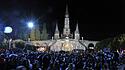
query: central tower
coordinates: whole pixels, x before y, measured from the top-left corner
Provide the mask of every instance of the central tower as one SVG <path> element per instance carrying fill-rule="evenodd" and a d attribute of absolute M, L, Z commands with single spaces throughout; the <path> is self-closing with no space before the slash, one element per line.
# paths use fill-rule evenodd
<path fill-rule="evenodd" d="M 66 5 L 66 9 L 65 16 L 64 24 L 63 35 L 65 36 L 69 36 L 70 34 L 70 32 L 69 21 L 70 23 L 69 19 L 68 6 L 69 5 Z"/>

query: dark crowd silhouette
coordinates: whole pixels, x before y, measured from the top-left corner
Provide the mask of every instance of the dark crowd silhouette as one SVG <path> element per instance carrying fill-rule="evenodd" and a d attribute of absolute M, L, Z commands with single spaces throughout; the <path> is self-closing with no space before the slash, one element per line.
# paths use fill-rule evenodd
<path fill-rule="evenodd" d="M 125 62 L 125 54 L 122 52 L 113 51 L 109 50 L 99 50 L 101 51 L 89 50 L 84 51 L 82 50 L 76 50 L 69 52 L 63 51 L 55 52 L 51 51 L 47 52 L 43 52 L 23 51 L 22 49 L 18 49 L 19 48 L 15 49 L 1 49 L 0 52 L 0 70 L 125 70 L 124 66 Z"/>

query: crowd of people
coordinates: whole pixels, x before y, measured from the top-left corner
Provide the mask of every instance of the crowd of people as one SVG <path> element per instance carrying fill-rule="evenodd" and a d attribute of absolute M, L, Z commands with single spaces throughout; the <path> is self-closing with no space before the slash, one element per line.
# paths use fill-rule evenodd
<path fill-rule="evenodd" d="M 118 70 L 118 66 L 125 64 L 125 54 L 123 53 L 119 53 L 115 51 L 111 51 L 99 50 L 101 51 L 90 50 L 84 51 L 78 50 L 67 52 L 63 51 L 55 52 L 51 51 L 47 52 L 41 52 L 35 51 L 37 52 L 30 51 L 24 52 L 23 50 L 19 49 L 4 49 L 0 51 L 0 70 L 104 70 Z"/>

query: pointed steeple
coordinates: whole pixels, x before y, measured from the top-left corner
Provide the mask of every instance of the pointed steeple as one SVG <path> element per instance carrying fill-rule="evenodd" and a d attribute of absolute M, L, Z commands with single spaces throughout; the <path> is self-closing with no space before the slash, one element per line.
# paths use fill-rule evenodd
<path fill-rule="evenodd" d="M 59 38 L 59 34 L 58 25 L 56 22 L 56 27 L 55 31 L 54 38 L 57 39 Z"/>
<path fill-rule="evenodd" d="M 78 34 L 79 34 L 79 30 L 78 23 L 77 21 L 75 33 Z"/>
<path fill-rule="evenodd" d="M 66 8 L 65 17 L 69 17 L 68 6 L 66 3 Z"/>
<path fill-rule="evenodd" d="M 75 39 L 79 40 L 80 36 L 79 32 L 78 21 L 77 21 L 75 33 Z"/>
<path fill-rule="evenodd" d="M 64 23 L 65 21 L 64 25 L 63 34 L 67 36 L 70 34 L 70 30 L 69 23 L 69 16 L 68 9 L 68 5 L 66 5 L 66 10 L 65 15 L 65 19 Z"/>
<path fill-rule="evenodd" d="M 57 22 L 56 24 L 56 29 L 55 33 L 59 33 L 58 26 Z"/>

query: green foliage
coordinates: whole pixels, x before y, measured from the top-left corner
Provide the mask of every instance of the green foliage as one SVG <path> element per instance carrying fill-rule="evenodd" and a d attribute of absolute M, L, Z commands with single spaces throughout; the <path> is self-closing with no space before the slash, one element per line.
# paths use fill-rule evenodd
<path fill-rule="evenodd" d="M 121 48 L 125 48 L 125 34 L 122 34 L 118 36 L 113 38 L 110 38 L 103 40 L 96 44 L 96 46 L 97 50 L 105 48 L 111 48 L 112 50 L 116 50 Z"/>
<path fill-rule="evenodd" d="M 15 45 L 18 49 L 19 48 L 23 49 L 25 45 L 25 42 L 24 41 L 19 39 L 20 40 L 15 40 L 14 43 L 15 41 Z"/>
<path fill-rule="evenodd" d="M 36 47 L 34 45 L 30 45 L 28 43 L 25 47 L 25 50 L 36 51 Z"/>
<path fill-rule="evenodd" d="M 44 22 L 43 27 L 41 38 L 43 40 L 47 40 L 48 39 L 48 35 L 46 26 L 46 22 L 45 24 Z"/>
<path fill-rule="evenodd" d="M 1 44 L 0 42 L 0 49 L 7 49 L 8 47 L 8 43 L 6 43 L 2 42 Z"/>
<path fill-rule="evenodd" d="M 96 44 L 96 46 L 95 46 L 97 50 L 99 50 L 105 48 L 110 48 L 112 47 L 108 44 L 110 44 L 112 40 L 112 38 L 108 38 L 108 39 L 103 40 Z"/>

